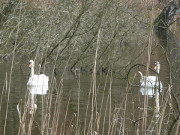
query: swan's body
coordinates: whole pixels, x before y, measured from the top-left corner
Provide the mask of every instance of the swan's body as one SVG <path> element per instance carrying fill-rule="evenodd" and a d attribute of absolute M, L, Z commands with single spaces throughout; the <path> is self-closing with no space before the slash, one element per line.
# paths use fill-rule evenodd
<path fill-rule="evenodd" d="M 146 87 L 144 86 L 149 87 L 157 87 L 158 88 L 160 84 L 160 88 L 162 88 L 162 84 L 161 81 L 159 81 L 157 76 L 149 76 L 145 77 L 147 76 L 142 76 L 141 81 L 140 79 L 141 87 Z M 143 74 L 141 72 L 138 73 Z"/>
<path fill-rule="evenodd" d="M 158 76 L 143 76 L 143 74 L 139 71 L 137 72 L 141 75 L 141 79 L 140 81 L 141 85 L 141 89 L 140 90 L 142 94 L 142 95 L 146 95 L 153 96 L 155 93 L 156 88 L 158 90 L 161 92 L 163 87 L 162 83 L 160 83 L 162 82 L 158 80 Z M 159 75 L 160 67 L 160 63 L 158 62 L 156 62 L 155 70 L 156 70 Z"/>
<path fill-rule="evenodd" d="M 42 74 L 38 75 L 34 74 L 34 61 L 32 60 L 30 60 L 30 64 L 29 67 L 31 68 L 31 72 L 30 77 L 27 83 L 27 87 L 31 94 L 42 94 L 40 95 L 44 94 L 43 95 L 47 93 L 48 87 L 48 85 L 49 77 L 44 74 Z"/>
<path fill-rule="evenodd" d="M 43 74 L 39 74 L 41 75 L 34 75 L 30 77 L 27 83 L 27 85 L 36 86 L 47 86 L 47 90 L 48 88 L 48 82 L 49 78 L 45 75 Z"/>
<path fill-rule="evenodd" d="M 29 89 L 31 94 L 38 94 L 42 95 L 47 94 L 48 86 L 48 80 L 49 80 L 47 76 L 43 74 L 39 75 L 35 75 L 29 78 L 27 85 L 28 89 Z"/>

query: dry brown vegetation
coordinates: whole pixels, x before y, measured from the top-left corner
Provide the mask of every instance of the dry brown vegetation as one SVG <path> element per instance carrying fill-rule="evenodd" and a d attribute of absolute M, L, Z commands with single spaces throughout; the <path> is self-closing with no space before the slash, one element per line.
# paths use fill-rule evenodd
<path fill-rule="evenodd" d="M 168 1 L 164 1 L 132 0 L 128 1 L 122 0 L 76 0 L 43 1 L 27 0 L 29 1 L 17 0 L 11 0 L 11 3 L 4 0 L 3 3 L 0 16 L 0 55 L 1 61 L 7 60 L 12 62 L 7 90 L 7 105 L 5 117 L 4 135 L 6 132 L 6 122 L 8 110 L 9 95 L 11 92 L 11 84 L 14 64 L 31 59 L 35 60 L 37 64 L 41 63 L 44 71 L 48 70 L 51 71 L 50 88 L 48 95 L 42 98 L 42 103 L 41 122 L 37 127 L 39 134 L 53 135 L 60 134 L 75 134 L 77 135 L 82 134 L 86 135 L 111 134 L 138 134 L 149 135 L 154 133 L 158 135 L 162 134 L 179 134 L 179 128 L 180 124 L 179 117 L 179 92 L 175 92 L 179 90 L 178 79 L 175 85 L 174 81 L 178 76 L 172 76 L 171 64 L 166 54 L 168 54 L 166 46 L 163 46 L 155 34 L 152 26 L 153 22 Z M 133 90 L 133 86 L 136 82 L 138 77 L 136 73 L 138 69 L 147 75 L 155 72 L 150 68 L 156 60 L 162 62 L 162 69 L 160 74 L 162 82 L 166 82 L 164 91 L 160 98 L 160 117 L 155 117 L 155 108 L 149 110 L 148 98 L 145 96 L 142 102 L 144 106 L 136 112 L 127 104 L 131 97 L 129 93 Z M 78 85 L 78 91 L 77 112 L 69 119 L 69 113 L 71 94 L 67 100 L 66 105 L 62 104 L 64 88 L 64 74 L 67 69 L 71 69 L 75 74 Z M 25 99 L 21 105 L 23 105 L 20 116 L 19 128 L 18 135 L 32 134 L 33 128 L 37 123 L 34 122 L 36 111 L 30 116 L 28 112 L 29 100 L 28 93 Z M 80 120 L 81 116 L 80 103 L 80 93 L 81 89 L 80 74 L 76 73 L 80 70 L 88 72 L 91 72 L 91 82 L 87 99 L 83 122 Z M 111 103 L 112 83 L 114 78 L 119 78 L 127 80 L 127 86 L 124 91 L 120 105 L 113 108 Z M 103 97 L 98 96 L 97 73 L 106 73 L 106 79 L 104 85 Z M 178 21 L 175 21 L 171 27 L 171 30 L 178 34 Z M 1 99 L 1 106 L 3 102 L 2 98 L 4 94 L 2 90 Z M 129 120 L 128 114 L 130 114 L 133 118 Z M 108 93 L 106 99 L 104 97 L 104 93 Z M 62 114 L 64 114 L 63 119 L 59 120 Z M 100 107 L 96 104 L 100 100 Z M 52 96 L 55 91 L 56 93 L 55 97 Z M 126 130 L 131 126 L 132 130 Z M 102 113 L 102 108 L 106 109 Z M 178 65 L 178 61 L 174 62 Z"/>

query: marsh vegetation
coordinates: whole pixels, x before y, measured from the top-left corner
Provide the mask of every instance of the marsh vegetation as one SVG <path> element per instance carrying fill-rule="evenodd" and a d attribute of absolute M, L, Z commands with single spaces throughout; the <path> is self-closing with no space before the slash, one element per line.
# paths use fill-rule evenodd
<path fill-rule="evenodd" d="M 116 134 L 122 135 L 129 134 L 135 135 L 166 134 L 179 134 L 180 119 L 179 121 L 180 111 L 179 105 L 180 99 L 179 94 L 179 48 L 178 31 L 179 27 L 178 10 L 179 12 L 178 0 L 174 0 L 170 3 L 161 1 L 131 0 L 127 1 L 121 0 L 67 0 L 48 1 L 1 0 L 0 5 L 0 92 L 0 134 L 5 135 L 10 135 L 14 134 L 23 135 L 39 135 L 54 135 L 59 134 L 64 135 L 77 134 L 91 135 Z M 35 101 L 38 107 L 32 114 L 29 114 L 30 96 L 26 86 L 29 76 L 28 62 L 32 58 L 35 62 L 35 73 L 43 72 L 49 76 L 49 89 L 47 94 L 42 96 L 35 96 Z M 155 96 L 142 95 L 140 91 L 140 77 L 137 72 L 140 71 L 146 76 L 153 75 L 157 75 L 163 86 L 159 101 L 160 110 L 157 118 L 157 107 L 155 101 Z M 159 61 L 161 64 L 161 70 L 159 74 L 153 69 L 154 61 Z M 168 19 L 163 15 L 170 15 Z M 19 109 L 19 114 L 17 110 L 17 104 Z"/>

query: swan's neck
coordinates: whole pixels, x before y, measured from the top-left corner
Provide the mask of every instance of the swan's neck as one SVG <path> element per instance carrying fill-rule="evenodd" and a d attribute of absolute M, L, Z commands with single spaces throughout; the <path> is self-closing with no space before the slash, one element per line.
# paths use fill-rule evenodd
<path fill-rule="evenodd" d="M 138 71 L 139 75 L 140 73 L 141 79 L 143 79 L 143 75 L 142 72 Z"/>
<path fill-rule="evenodd" d="M 34 65 L 32 65 L 31 70 L 31 76 L 30 74 L 31 77 L 34 76 Z"/>
<path fill-rule="evenodd" d="M 160 65 L 158 65 L 157 68 L 157 72 L 159 75 L 160 69 Z"/>

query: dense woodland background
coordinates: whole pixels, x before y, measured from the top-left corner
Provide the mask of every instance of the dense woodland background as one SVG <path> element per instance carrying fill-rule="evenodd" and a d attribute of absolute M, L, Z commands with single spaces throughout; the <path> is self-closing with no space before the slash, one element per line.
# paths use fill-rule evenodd
<path fill-rule="evenodd" d="M 140 61 L 145 62 L 147 57 L 145 49 L 147 48 L 149 35 L 149 31 L 151 30 L 152 22 L 162 10 L 163 8 L 168 2 L 167 0 L 156 1 L 138 0 L 134 1 L 114 0 L 83 0 L 85 1 L 77 0 L 70 0 L 66 1 L 62 0 L 57 1 L 13 0 L 8 1 L 6 0 L 1 1 L 0 22 L 0 56 L 1 60 L 7 60 L 13 57 L 13 52 L 17 61 L 33 59 L 37 59 L 38 63 L 44 64 L 44 62 L 55 62 L 59 66 L 63 65 L 69 60 L 68 68 L 73 69 L 80 68 L 89 71 L 92 69 L 92 63 L 94 60 L 94 55 L 98 43 L 98 52 L 97 61 L 98 69 L 101 70 L 113 69 L 115 71 L 119 71 L 120 68 L 130 66 Z M 156 39 L 155 44 L 158 44 Z M 99 44 L 98 41 L 98 35 L 99 37 Z"/>

